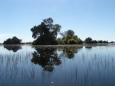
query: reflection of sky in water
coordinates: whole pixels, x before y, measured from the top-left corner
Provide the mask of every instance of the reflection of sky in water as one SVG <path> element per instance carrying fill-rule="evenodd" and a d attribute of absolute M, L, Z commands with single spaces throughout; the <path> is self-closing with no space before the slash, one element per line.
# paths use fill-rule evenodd
<path fill-rule="evenodd" d="M 63 49 L 58 49 L 58 56 L 62 59 L 59 59 L 63 62 L 60 65 L 56 66 L 52 72 L 44 71 L 43 72 L 43 68 L 37 64 L 37 65 L 32 63 L 31 60 L 33 58 L 32 54 L 35 50 L 30 46 L 22 46 L 22 49 L 16 52 L 9 51 L 2 46 L 0 46 L 0 85 L 3 86 L 9 86 L 7 85 L 16 86 L 59 86 L 115 86 L 115 81 L 114 83 L 115 77 L 115 56 L 114 51 L 115 53 L 115 47 L 113 46 L 104 46 L 92 47 L 91 49 L 83 48 L 77 50 L 77 53 L 74 53 L 74 58 L 71 59 L 66 57 L 67 56 L 63 53 Z"/>

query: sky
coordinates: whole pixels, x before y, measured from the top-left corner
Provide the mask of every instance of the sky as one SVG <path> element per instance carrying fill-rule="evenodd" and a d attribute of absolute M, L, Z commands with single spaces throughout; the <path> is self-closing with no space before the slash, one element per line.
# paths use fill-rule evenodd
<path fill-rule="evenodd" d="M 2 42 L 8 38 L 14 36 L 16 36 L 23 40 L 23 42 L 26 42 L 33 41 L 32 34 L 30 30 L 33 26 L 38 25 L 42 22 L 43 19 L 47 18 L 52 17 L 54 21 L 54 24 L 59 24 L 62 26 L 61 31 L 63 32 L 69 29 L 71 29 L 83 40 L 87 37 L 91 37 L 94 39 L 99 40 L 103 39 L 101 40 L 115 41 L 115 0 L 0 0 L 0 42 Z"/>

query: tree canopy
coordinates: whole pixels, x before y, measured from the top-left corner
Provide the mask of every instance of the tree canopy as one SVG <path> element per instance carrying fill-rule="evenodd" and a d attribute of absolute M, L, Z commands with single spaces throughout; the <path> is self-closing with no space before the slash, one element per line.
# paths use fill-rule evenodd
<path fill-rule="evenodd" d="M 13 38 L 9 38 L 5 41 L 4 42 L 3 44 L 21 44 L 21 39 L 18 38 L 14 36 Z"/>
<path fill-rule="evenodd" d="M 68 44 L 78 44 L 82 43 L 82 40 L 79 38 L 78 38 L 77 34 L 76 36 L 73 30 L 69 30 L 62 34 L 63 35 L 62 42 L 60 38 L 58 39 L 59 43 Z"/>
<path fill-rule="evenodd" d="M 58 24 L 53 24 L 53 19 L 51 18 L 46 18 L 48 19 L 44 19 L 41 23 L 40 25 L 36 26 L 35 25 L 32 29 L 31 27 L 32 35 L 32 36 L 35 40 L 33 43 L 33 44 L 38 45 L 52 45 L 57 44 L 57 40 L 56 40 L 58 32 L 60 31 L 61 26 Z"/>
<path fill-rule="evenodd" d="M 85 39 L 85 43 L 92 43 L 92 41 L 93 41 L 91 37 L 89 37 Z"/>

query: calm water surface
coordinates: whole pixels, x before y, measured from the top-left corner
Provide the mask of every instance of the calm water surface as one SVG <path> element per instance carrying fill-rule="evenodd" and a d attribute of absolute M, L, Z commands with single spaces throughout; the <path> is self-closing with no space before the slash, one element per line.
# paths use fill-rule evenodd
<path fill-rule="evenodd" d="M 34 47 L 27 45 L 23 45 L 25 46 L 0 46 L 0 86 L 115 86 L 115 45 L 100 46 L 84 47 L 86 46 L 80 47 L 67 47 L 63 48 L 47 47 Z"/>

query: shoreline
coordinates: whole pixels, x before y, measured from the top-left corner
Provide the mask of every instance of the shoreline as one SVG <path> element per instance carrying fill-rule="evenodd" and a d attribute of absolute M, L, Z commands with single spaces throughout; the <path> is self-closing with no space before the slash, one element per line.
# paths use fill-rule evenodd
<path fill-rule="evenodd" d="M 86 46 L 84 47 L 97 46 L 104 46 L 111 45 L 115 45 L 115 43 L 100 43 L 88 44 L 82 43 L 84 44 L 73 44 L 59 45 L 39 45 L 25 44 L 0 44 L 0 46 L 19 46 L 28 45 L 34 47 L 81 47 Z"/>

